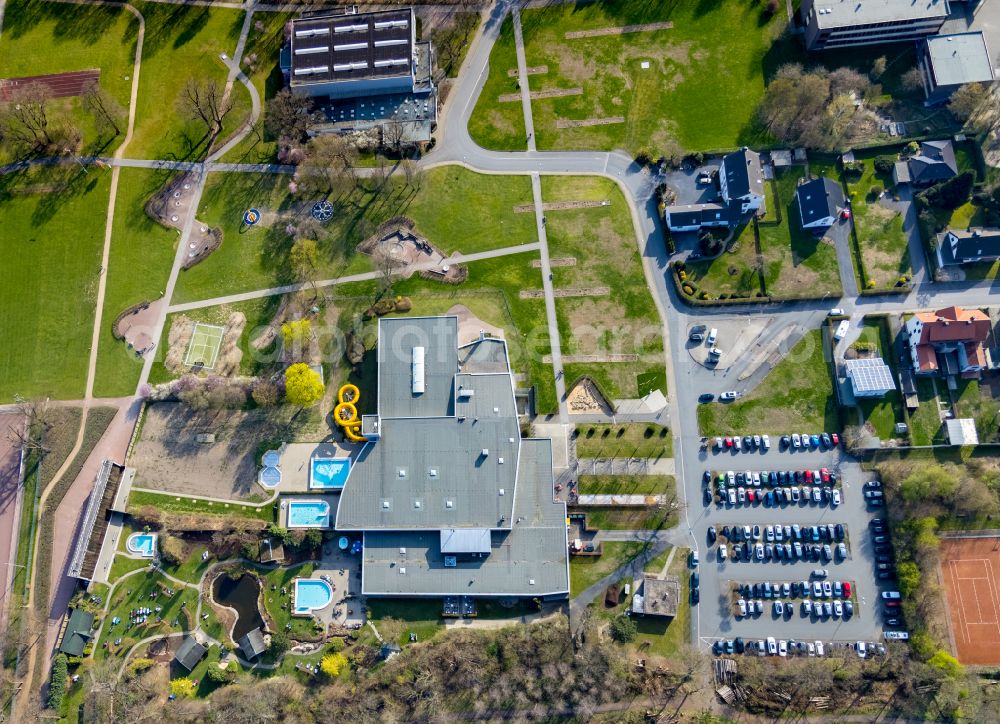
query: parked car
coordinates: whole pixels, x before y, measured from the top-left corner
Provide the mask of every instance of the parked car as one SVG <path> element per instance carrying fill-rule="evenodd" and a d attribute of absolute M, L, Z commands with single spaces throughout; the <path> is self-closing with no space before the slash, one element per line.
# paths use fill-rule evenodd
<path fill-rule="evenodd" d="M 768 435 L 763 435 L 761 439 L 761 443 L 765 451 L 769 450 L 771 446 L 770 439 Z"/>
<path fill-rule="evenodd" d="M 689 333 L 689 339 L 692 341 L 704 341 L 706 329 L 706 325 L 699 324 L 692 327 Z"/>
<path fill-rule="evenodd" d="M 698 398 L 700 403 L 711 403 L 714 399 L 714 394 L 710 393 L 702 393 Z"/>
<path fill-rule="evenodd" d="M 798 433 L 795 433 L 791 435 L 792 447 L 797 450 L 800 446 L 800 437 Z"/>
<path fill-rule="evenodd" d="M 842 501 L 841 494 L 840 490 L 836 489 L 832 490 L 831 506 L 836 507 L 840 505 Z"/>
<path fill-rule="evenodd" d="M 721 393 L 719 397 L 720 400 L 727 401 L 735 400 L 738 395 L 736 391 L 726 391 Z"/>
<path fill-rule="evenodd" d="M 812 571 L 812 576 L 816 578 L 826 578 L 829 574 L 828 569 L 823 568 L 819 568 Z"/>
<path fill-rule="evenodd" d="M 712 328 L 709 332 L 708 337 L 706 341 L 708 346 L 712 347 L 716 345 L 718 335 L 718 331 L 716 328 Z"/>
<path fill-rule="evenodd" d="M 786 640 L 780 640 L 778 643 L 778 655 L 782 657 L 786 657 L 788 649 Z"/>
<path fill-rule="evenodd" d="M 728 557 L 728 550 L 726 544 L 720 544 L 718 550 L 718 557 L 720 561 L 725 561 Z"/>
<path fill-rule="evenodd" d="M 717 531 L 714 525 L 708 527 L 707 532 L 709 544 L 714 544 L 717 538 Z"/>
<path fill-rule="evenodd" d="M 846 311 L 842 308 L 833 308 L 828 312 L 828 316 L 844 316 Z"/>

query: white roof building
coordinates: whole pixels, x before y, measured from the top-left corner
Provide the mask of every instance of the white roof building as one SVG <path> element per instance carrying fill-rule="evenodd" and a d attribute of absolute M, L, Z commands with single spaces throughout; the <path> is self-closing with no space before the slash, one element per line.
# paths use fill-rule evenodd
<path fill-rule="evenodd" d="M 979 441 L 974 419 L 970 418 L 961 418 L 957 419 L 949 419 L 945 421 L 949 443 L 954 446 L 961 446 L 978 445 Z"/>

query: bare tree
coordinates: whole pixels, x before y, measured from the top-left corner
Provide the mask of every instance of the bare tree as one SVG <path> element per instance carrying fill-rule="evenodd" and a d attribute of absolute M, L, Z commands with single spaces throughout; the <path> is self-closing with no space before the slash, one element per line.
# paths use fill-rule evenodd
<path fill-rule="evenodd" d="M 387 296 L 391 296 L 397 271 L 397 261 L 389 252 L 379 248 L 373 255 L 373 259 L 378 279 L 378 287 L 377 298 L 381 298 Z"/>
<path fill-rule="evenodd" d="M 113 130 L 115 136 L 120 135 L 121 131 L 120 124 L 124 115 L 124 111 L 114 98 L 95 81 L 87 90 L 83 97 L 83 105 L 94 117 L 98 127 Z"/>
<path fill-rule="evenodd" d="M 398 121 L 389 121 L 382 125 L 382 139 L 383 147 L 392 152 L 399 153 L 402 147 L 404 135 L 404 125 Z"/>
<path fill-rule="evenodd" d="M 264 130 L 273 137 L 289 143 L 300 143 L 305 141 L 308 128 L 314 117 L 312 97 L 293 93 L 290 89 L 284 88 L 266 102 L 264 117 Z"/>
<path fill-rule="evenodd" d="M 17 403 L 18 410 L 21 414 L 16 417 L 16 422 L 9 425 L 7 431 L 7 438 L 13 445 L 27 451 L 36 450 L 43 452 L 48 452 L 44 442 L 46 434 L 51 427 L 49 419 L 49 408 L 47 400 L 37 399 L 39 400 L 22 400 Z"/>
<path fill-rule="evenodd" d="M 205 125 L 207 135 L 214 139 L 221 131 L 224 120 L 233 108 L 233 102 L 231 97 L 227 97 L 224 85 L 217 83 L 215 79 L 201 80 L 189 79 L 182 88 L 180 99 L 180 104 L 185 113 L 193 120 L 199 120 Z"/>
<path fill-rule="evenodd" d="M 9 101 L 3 106 L 0 117 L 0 137 L 12 144 L 31 150 L 39 150 L 55 145 L 54 124 L 51 119 L 48 99 L 42 87 L 36 84 L 31 84 L 11 92 Z"/>
<path fill-rule="evenodd" d="M 306 147 L 303 159 L 296 174 L 299 188 L 304 191 L 320 192 L 325 194 L 340 193 L 353 190 L 357 182 L 354 168 L 358 156 L 356 148 L 344 137 L 333 134 L 324 134 L 311 139 Z"/>

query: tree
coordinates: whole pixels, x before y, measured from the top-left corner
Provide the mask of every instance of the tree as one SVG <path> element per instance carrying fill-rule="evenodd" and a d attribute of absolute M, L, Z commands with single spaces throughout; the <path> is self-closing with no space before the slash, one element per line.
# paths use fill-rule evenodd
<path fill-rule="evenodd" d="M 36 83 L 27 86 L 16 88 L 11 92 L 7 103 L 3 104 L 0 113 L 0 140 L 27 151 L 41 151 L 57 145 L 58 134 L 56 128 L 58 124 L 50 109 L 44 88 Z"/>
<path fill-rule="evenodd" d="M 417 191 L 421 188 L 423 177 L 423 172 L 412 159 L 406 158 L 401 161 L 401 167 L 406 185 Z"/>
<path fill-rule="evenodd" d="M 182 109 L 187 116 L 193 120 L 200 120 L 205 126 L 207 135 L 213 140 L 221 132 L 224 120 L 233 108 L 233 101 L 226 93 L 224 85 L 218 83 L 215 79 L 197 80 L 192 78 L 188 80 L 182 88 L 179 102 Z"/>
<path fill-rule="evenodd" d="M 921 573 L 917 564 L 912 561 L 905 561 L 898 564 L 897 571 L 898 584 L 900 592 L 904 597 L 908 597 L 919 588 L 921 581 Z"/>
<path fill-rule="evenodd" d="M 879 56 L 873 63 L 870 75 L 873 81 L 879 80 L 885 73 L 887 66 L 887 60 L 885 56 Z"/>
<path fill-rule="evenodd" d="M 380 298 L 391 295 L 396 275 L 396 269 L 397 265 L 396 260 L 388 251 L 378 248 L 373 255 L 373 260 L 378 277 L 377 294 L 377 298 Z"/>
<path fill-rule="evenodd" d="M 956 658 L 944 650 L 939 650 L 929 659 L 927 663 L 943 672 L 950 678 L 957 678 L 964 672 L 964 668 Z"/>
<path fill-rule="evenodd" d="M 303 237 L 299 237 L 293 243 L 290 253 L 290 262 L 294 273 L 301 281 L 310 283 L 315 295 L 318 270 L 318 260 L 319 256 L 318 245 L 315 239 Z"/>
<path fill-rule="evenodd" d="M 45 435 L 50 428 L 48 401 L 43 399 L 37 400 L 20 400 L 17 405 L 20 415 L 14 417 L 14 422 L 9 425 L 6 433 L 8 441 L 16 447 L 27 452 L 35 450 L 45 454 L 49 451 L 45 444 Z"/>
<path fill-rule="evenodd" d="M 354 169 L 358 158 L 357 149 L 348 139 L 335 134 L 323 134 L 310 140 L 305 148 L 303 158 L 295 175 L 300 191 L 316 192 L 326 194 L 341 194 L 353 190 L 357 181 Z"/>
<path fill-rule="evenodd" d="M 404 136 L 405 127 L 400 121 L 388 121 L 382 125 L 382 143 L 385 148 L 397 154 L 401 152 Z"/>
<path fill-rule="evenodd" d="M 337 678 L 348 664 L 347 656 L 339 652 L 326 655 L 322 659 L 320 667 L 322 672 L 327 676 L 331 678 Z"/>
<path fill-rule="evenodd" d="M 293 93 L 289 88 L 284 88 L 266 102 L 264 117 L 264 129 L 270 136 L 289 143 L 301 143 L 306 140 L 308 128 L 314 119 L 314 107 L 312 98 L 307 95 Z"/>
<path fill-rule="evenodd" d="M 120 125 L 125 114 L 123 110 L 116 100 L 95 81 L 85 93 L 82 100 L 84 108 L 92 114 L 99 129 L 112 130 L 115 136 L 120 135 L 121 131 Z"/>
<path fill-rule="evenodd" d="M 61 707 L 65 693 L 68 677 L 68 661 L 65 654 L 60 653 L 56 656 L 51 670 L 47 705 L 49 708 L 58 710 Z"/>
<path fill-rule="evenodd" d="M 279 397 L 279 391 L 276 385 L 268 380 L 258 380 L 251 391 L 252 398 L 259 407 L 269 407 L 277 404 Z"/>
<path fill-rule="evenodd" d="M 286 400 L 290 403 L 303 408 L 316 404 L 323 396 L 325 392 L 325 387 L 322 379 L 319 374 L 304 363 L 296 363 L 286 369 L 285 376 Z"/>
<path fill-rule="evenodd" d="M 923 77 L 919 68 L 913 67 L 901 75 L 900 82 L 902 87 L 906 92 L 914 93 L 923 90 Z"/>
<path fill-rule="evenodd" d="M 170 682 L 170 690 L 172 694 L 178 698 L 188 698 L 194 695 L 196 688 L 193 680 L 187 677 L 175 679 Z"/>
<path fill-rule="evenodd" d="M 630 617 L 621 614 L 615 617 L 610 624 L 610 635 L 617 641 L 621 643 L 629 643 L 635 640 L 638 634 L 638 629 L 634 620 Z"/>
<path fill-rule="evenodd" d="M 283 343 L 286 352 L 297 358 L 302 358 L 305 345 L 310 341 L 312 333 L 311 330 L 311 322 L 306 319 L 304 320 L 293 320 L 282 324 L 281 329 Z"/>
<path fill-rule="evenodd" d="M 955 117 L 962 121 L 968 121 L 975 113 L 978 108 L 985 102 L 989 95 L 987 88 L 978 83 L 970 83 L 962 86 L 953 94 L 948 104 L 948 108 Z"/>
<path fill-rule="evenodd" d="M 233 675 L 228 666 L 224 667 L 216 664 L 210 664 L 207 669 L 205 675 L 208 680 L 217 684 L 224 684 L 232 681 Z"/>
<path fill-rule="evenodd" d="M 283 631 L 276 631 L 271 634 L 271 639 L 269 649 L 276 655 L 281 655 L 289 649 L 291 644 L 287 634 Z"/>

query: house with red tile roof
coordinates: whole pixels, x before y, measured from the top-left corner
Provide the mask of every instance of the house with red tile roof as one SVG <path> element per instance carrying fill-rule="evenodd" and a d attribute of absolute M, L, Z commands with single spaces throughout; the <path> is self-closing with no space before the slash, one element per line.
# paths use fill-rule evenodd
<path fill-rule="evenodd" d="M 946 376 L 957 375 L 964 377 L 978 378 L 982 370 L 991 366 L 987 342 L 991 334 L 991 321 L 985 313 L 977 309 L 968 310 L 954 306 L 931 312 L 918 312 L 906 322 L 912 366 L 917 374 Z"/>

